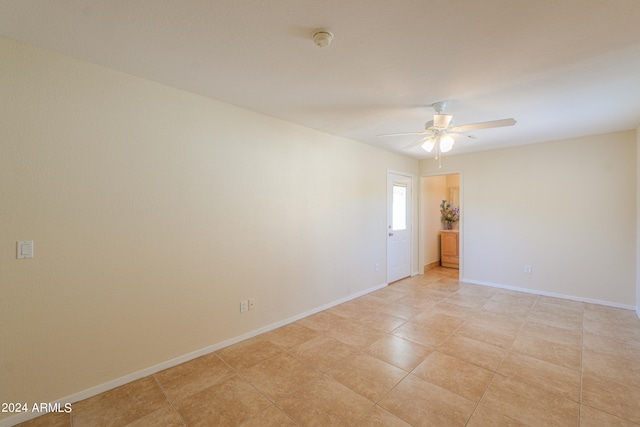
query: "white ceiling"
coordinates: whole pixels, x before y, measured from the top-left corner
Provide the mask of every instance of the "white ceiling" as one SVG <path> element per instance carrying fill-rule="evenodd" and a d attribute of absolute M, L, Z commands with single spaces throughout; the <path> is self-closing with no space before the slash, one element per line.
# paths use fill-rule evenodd
<path fill-rule="evenodd" d="M 229 0 L 0 0 L 0 35 L 30 43 L 115 69 L 330 133 L 417 157 L 427 157 L 419 147 L 404 152 L 401 148 L 418 139 L 414 136 L 380 138 L 379 134 L 422 130 L 434 111 L 428 106 L 437 101 L 449 101 L 445 112 L 453 114 L 456 125 L 513 117 L 519 122 L 513 127 L 475 131 L 476 141 L 460 137 L 451 154 L 631 129 L 640 125 L 640 0 L 627 0 Z M 324 27 L 335 33 L 332 45 L 319 49 L 310 38 L 315 29 Z"/>

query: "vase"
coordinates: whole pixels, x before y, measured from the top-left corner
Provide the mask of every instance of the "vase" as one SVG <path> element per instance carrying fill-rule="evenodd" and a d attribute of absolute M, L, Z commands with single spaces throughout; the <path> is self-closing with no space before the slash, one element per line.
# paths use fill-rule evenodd
<path fill-rule="evenodd" d="M 452 230 L 453 228 L 453 222 L 447 221 L 445 221 L 444 226 L 445 226 L 445 230 Z"/>

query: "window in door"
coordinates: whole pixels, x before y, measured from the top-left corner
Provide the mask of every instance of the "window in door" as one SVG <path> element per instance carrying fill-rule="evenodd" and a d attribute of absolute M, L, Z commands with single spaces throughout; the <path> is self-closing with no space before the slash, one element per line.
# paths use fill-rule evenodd
<path fill-rule="evenodd" d="M 392 231 L 407 230 L 407 184 L 395 183 L 393 184 L 392 201 Z"/>

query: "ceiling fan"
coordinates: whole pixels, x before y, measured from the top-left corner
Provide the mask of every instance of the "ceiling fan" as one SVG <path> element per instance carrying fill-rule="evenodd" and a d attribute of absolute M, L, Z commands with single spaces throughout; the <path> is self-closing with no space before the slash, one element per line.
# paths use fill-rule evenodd
<path fill-rule="evenodd" d="M 511 126 L 516 125 L 516 120 L 512 118 L 468 124 L 456 126 L 453 121 L 453 116 L 449 114 L 442 114 L 447 102 L 437 102 L 431 105 L 436 113 L 431 120 L 426 123 L 424 131 L 418 132 L 399 133 L 379 135 L 380 136 L 425 135 L 416 141 L 404 147 L 405 150 L 420 145 L 423 149 L 429 153 L 436 149 L 436 159 L 440 158 L 441 153 L 446 153 L 452 149 L 455 141 L 451 135 L 455 135 L 475 130 L 502 127 Z M 473 135 L 462 135 L 469 138 L 476 139 Z"/>

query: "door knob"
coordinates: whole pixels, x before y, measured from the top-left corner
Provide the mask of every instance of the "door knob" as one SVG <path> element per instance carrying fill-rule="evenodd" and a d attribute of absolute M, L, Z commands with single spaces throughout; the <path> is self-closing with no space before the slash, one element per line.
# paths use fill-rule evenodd
<path fill-rule="evenodd" d="M 393 236 L 393 232 L 392 234 L 391 232 L 387 235 L 392 236 Z"/>

